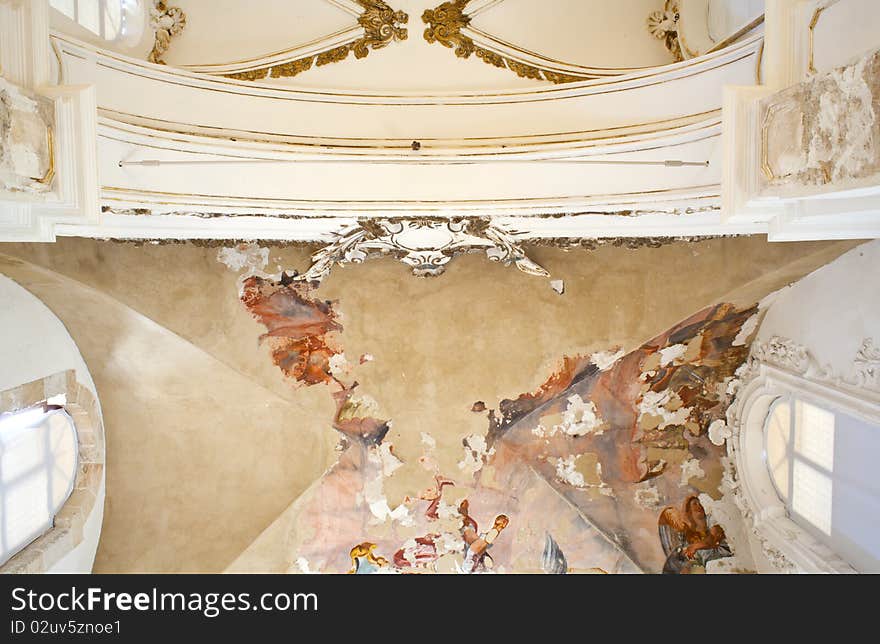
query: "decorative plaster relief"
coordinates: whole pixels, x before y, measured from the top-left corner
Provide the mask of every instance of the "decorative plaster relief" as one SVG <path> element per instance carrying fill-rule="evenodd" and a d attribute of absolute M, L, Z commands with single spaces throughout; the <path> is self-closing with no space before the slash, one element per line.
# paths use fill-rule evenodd
<path fill-rule="evenodd" d="M 291 77 L 310 69 L 313 65 L 320 66 L 345 60 L 352 51 L 356 59 L 361 59 L 367 56 L 371 50 L 377 50 L 385 47 L 392 42 L 406 40 L 409 32 L 403 25 L 408 23 L 409 17 L 407 13 L 393 9 L 381 0 L 354 0 L 365 10 L 358 18 L 358 23 L 364 34 L 352 42 L 330 48 L 313 55 L 224 75 L 239 80 L 256 80 L 271 77 Z"/>
<path fill-rule="evenodd" d="M 647 28 L 654 37 L 663 41 L 666 48 L 672 55 L 675 62 L 682 62 L 684 58 L 678 36 L 678 23 L 680 19 L 678 0 L 666 0 L 663 10 L 655 11 L 648 15 Z"/>
<path fill-rule="evenodd" d="M 828 366 L 821 365 L 807 347 L 786 338 L 774 336 L 767 341 L 757 343 L 753 346 L 750 362 L 770 364 L 813 381 L 840 388 L 863 389 L 880 393 L 880 348 L 876 347 L 872 338 L 865 338 L 853 360 L 853 366 L 849 373 L 842 374 L 836 373 Z"/>
<path fill-rule="evenodd" d="M 54 174 L 55 167 L 53 137 L 54 108 L 51 100 L 31 94 L 0 77 L 0 190 L 35 193 L 49 191 Z"/>
<path fill-rule="evenodd" d="M 853 572 L 852 568 L 826 547 L 815 540 L 787 517 L 781 500 L 774 498 L 771 505 L 757 490 L 773 490 L 765 463 L 746 448 L 756 440 L 752 435 L 762 434 L 764 424 L 763 407 L 755 407 L 758 400 L 781 395 L 782 390 L 766 385 L 767 368 L 775 368 L 793 378 L 792 387 L 802 387 L 804 383 L 816 383 L 853 401 L 876 399 L 880 391 L 880 351 L 871 338 L 864 338 L 848 373 L 837 373 L 828 366 L 821 365 L 807 347 L 787 338 L 773 336 L 768 341 L 754 342 L 749 359 L 736 371 L 736 378 L 728 384 L 728 390 L 736 396 L 727 411 L 726 432 L 716 432 L 717 445 L 726 440 L 729 457 L 721 489 L 727 497 L 732 498 L 741 511 L 751 535 L 760 546 L 766 558 L 777 572 Z M 757 441 L 763 443 L 759 435 Z"/>
<path fill-rule="evenodd" d="M 824 73 L 763 99 L 760 104 L 761 134 L 761 154 L 764 185 L 794 185 L 811 186 L 841 183 L 870 177 L 880 172 L 880 119 L 877 112 L 880 105 L 880 51 L 874 51 L 851 65 Z"/>
<path fill-rule="evenodd" d="M 461 31 L 469 26 L 471 19 L 464 11 L 470 0 L 453 0 L 443 3 L 434 9 L 425 10 L 421 18 L 427 26 L 424 32 L 424 38 L 429 43 L 437 43 L 454 50 L 457 57 L 466 59 L 475 54 L 482 61 L 492 66 L 512 71 L 521 77 L 540 81 L 545 80 L 557 84 L 580 81 L 596 77 L 588 74 L 582 75 L 567 74 L 548 69 L 542 69 L 513 59 L 500 53 L 481 47 L 474 43 L 473 39 Z"/>
<path fill-rule="evenodd" d="M 309 282 L 321 280 L 328 274 L 334 264 L 361 263 L 373 254 L 392 254 L 411 267 L 416 276 L 436 276 L 444 271 L 446 265 L 456 254 L 484 249 L 490 260 L 516 265 L 521 271 L 538 276 L 549 276 L 548 272 L 528 258 L 516 239 L 516 233 L 507 231 L 483 219 L 456 220 L 452 219 L 423 219 L 405 220 L 365 219 L 349 229 L 337 234 L 334 241 L 314 254 L 312 267 L 296 279 Z"/>
<path fill-rule="evenodd" d="M 153 63 L 166 64 L 162 57 L 170 46 L 171 39 L 181 33 L 186 25 L 186 14 L 178 7 L 170 7 L 162 0 L 154 0 L 153 5 L 150 9 L 150 26 L 155 34 L 154 45 L 147 59 Z"/>

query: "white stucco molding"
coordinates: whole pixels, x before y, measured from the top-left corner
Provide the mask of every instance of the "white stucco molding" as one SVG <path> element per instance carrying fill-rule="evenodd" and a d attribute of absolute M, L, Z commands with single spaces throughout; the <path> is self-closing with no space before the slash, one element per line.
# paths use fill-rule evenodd
<path fill-rule="evenodd" d="M 0 239 L 7 241 L 55 241 L 55 224 L 98 225 L 100 217 L 97 151 L 97 110 L 95 88 L 89 84 L 71 85 L 52 85 L 50 79 L 49 0 L 0 0 L 0 71 L 5 79 L 15 85 L 52 101 L 53 123 L 47 132 L 52 160 L 53 173 L 46 183 L 51 189 L 35 194 L 0 191 Z"/>
<path fill-rule="evenodd" d="M 877 81 L 872 74 L 871 54 L 880 46 L 880 38 L 867 25 L 875 24 L 880 12 L 880 4 L 858 0 L 767 0 L 763 84 L 726 87 L 723 110 L 722 220 L 729 223 L 763 223 L 770 241 L 871 238 L 880 235 L 880 194 L 874 149 L 860 140 L 872 127 L 847 125 L 853 119 L 873 121 L 869 98 Z M 850 162 L 853 151 L 867 150 L 866 161 Z M 829 152 L 823 152 L 816 142 L 828 140 Z M 818 110 L 823 118 L 806 118 Z M 800 139 L 811 142 L 797 146 Z"/>
<path fill-rule="evenodd" d="M 49 0 L 0 0 L 0 69 L 4 78 L 13 83 L 28 88 L 36 88 L 47 84 L 50 72 L 50 51 L 47 40 L 49 29 Z"/>
<path fill-rule="evenodd" d="M 768 341 L 754 343 L 749 360 L 737 371 L 737 378 L 730 386 L 737 396 L 727 412 L 727 448 L 731 464 L 723 485 L 742 512 L 748 527 L 776 572 L 834 573 L 854 573 L 854 569 L 789 518 L 784 504 L 775 491 L 765 460 L 764 426 L 771 405 L 776 399 L 793 395 L 839 409 L 873 423 L 880 423 L 880 352 L 870 338 L 864 340 L 848 373 L 835 373 L 831 368 L 819 364 L 808 348 L 788 339 L 774 336 Z"/>

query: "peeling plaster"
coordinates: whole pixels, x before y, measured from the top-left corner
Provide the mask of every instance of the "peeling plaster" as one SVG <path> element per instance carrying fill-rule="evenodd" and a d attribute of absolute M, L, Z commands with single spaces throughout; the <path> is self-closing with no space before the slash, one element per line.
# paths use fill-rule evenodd
<path fill-rule="evenodd" d="M 653 510 L 660 507 L 661 503 L 660 491 L 650 482 L 646 482 L 636 489 L 634 493 L 634 499 L 636 504 L 640 507 L 647 510 Z"/>
<path fill-rule="evenodd" d="M 51 187 L 50 169 L 53 165 L 50 133 L 53 126 L 54 109 L 51 101 L 28 92 L 0 77 L 0 188 L 12 192 L 36 193 L 49 191 Z"/>
<path fill-rule="evenodd" d="M 554 396 L 529 395 L 525 413 L 506 427 L 499 444 L 515 445 L 518 456 L 527 460 L 564 494 L 590 488 L 590 480 L 585 476 L 584 459 L 589 453 L 601 474 L 602 494 L 566 496 L 633 559 L 648 570 L 662 569 L 665 553 L 648 535 L 657 535 L 658 509 L 665 505 L 679 508 L 684 499 L 706 490 L 717 491 L 723 452 L 708 439 L 708 428 L 723 418 L 731 398 L 727 392 L 736 372 L 748 355 L 748 346 L 732 345 L 745 323 L 756 314 L 756 307 L 740 309 L 726 303 L 700 311 L 627 355 L 613 349 L 605 359 L 593 360 L 565 373 L 566 387 Z M 602 432 L 571 436 L 557 429 L 575 393 L 584 404 L 592 403 L 605 424 Z M 613 504 L 602 496 L 613 495 Z"/>
<path fill-rule="evenodd" d="M 603 421 L 599 416 L 595 404 L 591 401 L 586 402 L 576 393 L 567 398 L 568 404 L 563 414 L 561 423 L 553 426 L 552 430 L 548 433 L 544 431 L 543 436 L 554 436 L 558 431 L 569 436 L 581 436 L 591 433 L 598 435 L 603 434 Z"/>
<path fill-rule="evenodd" d="M 702 468 L 698 459 L 692 457 L 681 463 L 681 474 L 680 485 L 683 486 L 689 485 L 691 478 L 696 478 L 701 479 L 706 477 L 706 473 Z"/>
<path fill-rule="evenodd" d="M 708 436 L 711 442 L 715 445 L 720 446 L 724 445 L 725 441 L 732 436 L 732 432 L 724 419 L 717 419 L 711 423 L 708 429 Z"/>
<path fill-rule="evenodd" d="M 676 344 L 660 350 L 660 366 L 664 367 L 674 362 L 681 363 L 680 359 L 684 356 L 688 349 L 688 346 L 683 344 Z"/>
<path fill-rule="evenodd" d="M 758 324 L 760 320 L 760 313 L 756 311 L 743 325 L 732 342 L 732 346 L 745 346 L 746 344 L 750 344 L 750 341 L 758 327 Z"/>
<path fill-rule="evenodd" d="M 254 243 L 243 243 L 230 247 L 221 247 L 217 253 L 217 260 L 235 273 L 245 271 L 247 276 L 256 275 L 262 277 L 269 277 L 264 272 L 269 262 L 269 249 Z"/>
<path fill-rule="evenodd" d="M 665 390 L 660 392 L 648 391 L 644 393 L 638 405 L 639 419 L 640 424 L 651 423 L 651 428 L 655 427 L 662 429 L 671 426 L 682 425 L 689 419 L 692 409 L 682 406 L 681 400 L 673 391 Z M 659 419 L 659 424 L 654 424 L 651 419 Z"/>
<path fill-rule="evenodd" d="M 463 459 L 458 463 L 458 467 L 466 474 L 475 474 L 482 468 L 485 463 L 487 458 L 491 457 L 495 452 L 494 448 L 490 447 L 487 442 L 485 437 L 479 434 L 472 434 L 463 439 L 464 453 Z"/>
<path fill-rule="evenodd" d="M 307 284 L 282 281 L 276 282 L 252 275 L 244 280 L 241 300 L 253 316 L 267 328 L 267 332 L 259 339 L 270 346 L 273 362 L 296 383 L 310 385 L 334 381 L 330 366 L 330 359 L 336 354 L 343 353 L 335 341 L 335 334 L 343 330 L 331 302 L 325 302 L 312 297 L 310 288 Z"/>
<path fill-rule="evenodd" d="M 880 172 L 880 122 L 876 109 L 880 102 L 880 51 L 873 51 L 850 65 L 816 75 L 808 80 L 776 93 L 762 101 L 766 139 L 764 151 L 772 177 L 764 179 L 765 183 L 811 185 L 840 184 L 869 177 Z"/>
<path fill-rule="evenodd" d="M 580 456 L 574 455 L 563 458 L 559 458 L 555 460 L 556 478 L 566 484 L 579 488 L 586 488 L 587 484 L 583 475 L 576 468 L 577 462 Z"/>
<path fill-rule="evenodd" d="M 625 355 L 625 351 L 622 348 L 618 347 L 611 350 L 593 353 L 590 357 L 590 361 L 602 371 L 606 370 L 612 366 L 621 358 Z"/>

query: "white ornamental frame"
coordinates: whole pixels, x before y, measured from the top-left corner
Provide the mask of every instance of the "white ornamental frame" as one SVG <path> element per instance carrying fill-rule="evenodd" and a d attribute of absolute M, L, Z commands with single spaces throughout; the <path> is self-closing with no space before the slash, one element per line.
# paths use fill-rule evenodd
<path fill-rule="evenodd" d="M 766 465 L 764 427 L 772 403 L 780 398 L 795 395 L 799 398 L 861 418 L 868 422 L 880 425 L 880 352 L 871 339 L 864 340 L 849 374 L 838 374 L 828 367 L 821 366 L 807 348 L 788 339 L 773 336 L 768 342 L 755 342 L 748 362 L 737 373 L 739 380 L 735 381 L 736 399 L 727 412 L 727 450 L 734 468 L 727 478 L 726 487 L 743 514 L 746 524 L 777 572 L 816 573 L 856 573 L 850 565 L 788 517 L 784 502 L 779 498 Z"/>

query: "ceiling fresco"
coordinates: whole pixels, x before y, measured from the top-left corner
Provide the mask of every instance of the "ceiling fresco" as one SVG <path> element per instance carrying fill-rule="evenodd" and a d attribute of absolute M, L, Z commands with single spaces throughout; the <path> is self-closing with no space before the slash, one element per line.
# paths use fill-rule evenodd
<path fill-rule="evenodd" d="M 735 387 L 736 371 L 747 358 L 750 338 L 757 326 L 758 309 L 722 303 L 703 309 L 628 354 L 616 347 L 592 354 L 561 357 L 559 368 L 535 391 L 497 402 L 475 401 L 471 412 L 486 415 L 486 430 L 463 438 L 456 470 L 443 469 L 437 457 L 437 439 L 421 431 L 422 452 L 417 461 L 431 482 L 422 489 L 394 476 L 403 465 L 387 435 L 393 420 L 382 417 L 379 403 L 366 392 L 357 391 L 357 367 L 372 358 L 366 353 L 350 365 L 338 337 L 343 328 L 334 302 L 322 300 L 312 283 L 283 273 L 278 281 L 252 275 L 243 280 L 241 303 L 267 330 L 261 338 L 276 366 L 294 387 L 326 386 L 336 406 L 329 423 L 339 434 L 339 460 L 298 502 L 297 521 L 290 534 L 297 572 L 518 572 L 681 573 L 704 572 L 713 561 L 734 556 L 723 527 L 707 515 L 703 503 L 718 497 L 725 452 L 711 440 L 723 421 Z M 390 500 L 385 487 L 398 487 L 399 501 Z"/>
<path fill-rule="evenodd" d="M 334 268 L 318 285 L 305 280 L 311 249 L 294 244 L 128 243 L 62 238 L 51 244 L 2 244 L 2 271 L 51 306 L 77 343 L 100 393 L 107 439 L 107 498 L 96 572 L 365 572 L 455 572 L 616 573 L 751 570 L 750 549 L 718 489 L 727 481 L 722 440 L 729 431 L 721 422 L 755 324 L 754 303 L 852 248 L 853 242 L 778 244 L 742 237 L 627 247 L 605 244 L 573 249 L 528 245 L 525 249 L 552 277 L 536 277 L 464 252 L 438 277 L 419 279 L 392 257 Z"/>

